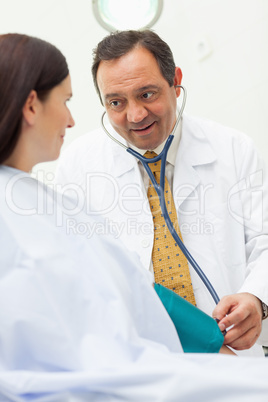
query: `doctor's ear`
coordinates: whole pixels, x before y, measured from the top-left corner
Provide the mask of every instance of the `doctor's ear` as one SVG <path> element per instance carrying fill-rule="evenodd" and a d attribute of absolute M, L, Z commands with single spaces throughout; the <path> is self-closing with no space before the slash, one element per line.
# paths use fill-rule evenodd
<path fill-rule="evenodd" d="M 182 73 L 181 69 L 178 67 L 176 67 L 175 70 L 174 84 L 176 93 L 176 96 L 179 97 L 181 90 L 180 88 L 176 88 L 176 86 L 181 85 L 182 77 L 183 76 Z"/>
<path fill-rule="evenodd" d="M 36 119 L 38 106 L 39 102 L 40 102 L 38 98 L 37 94 L 35 90 L 32 90 L 29 95 L 23 107 L 22 111 L 23 117 L 25 121 L 28 125 L 33 125 Z"/>

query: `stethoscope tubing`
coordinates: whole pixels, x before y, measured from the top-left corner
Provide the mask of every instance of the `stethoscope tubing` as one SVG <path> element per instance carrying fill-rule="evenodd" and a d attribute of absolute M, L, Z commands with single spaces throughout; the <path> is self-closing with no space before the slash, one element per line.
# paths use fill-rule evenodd
<path fill-rule="evenodd" d="M 161 210 L 165 221 L 170 232 L 174 239 L 189 262 L 201 279 L 207 288 L 213 299 L 217 305 L 220 299 L 211 283 L 201 268 L 181 240 L 173 225 L 168 213 L 165 200 L 165 168 L 167 153 L 170 146 L 174 137 L 173 135 L 170 135 L 167 140 L 164 148 L 160 154 L 153 158 L 147 158 L 141 155 L 133 149 L 129 148 L 126 149 L 129 153 L 139 159 L 143 165 L 156 191 L 159 198 Z M 152 171 L 148 165 L 158 161 L 161 160 L 160 180 L 160 184 L 157 183 Z"/>
<path fill-rule="evenodd" d="M 220 301 L 219 297 L 211 283 L 201 268 L 181 240 L 174 227 L 167 210 L 165 199 L 165 169 L 167 153 L 173 140 L 175 131 L 182 116 L 186 101 L 186 89 L 180 85 L 176 87 L 182 88 L 184 93 L 182 105 L 172 132 L 169 136 L 161 153 L 153 158 L 147 158 L 122 143 L 112 136 L 106 128 L 104 122 L 105 111 L 103 114 L 101 120 L 102 127 L 108 136 L 119 145 L 125 148 L 127 152 L 137 158 L 143 165 L 156 191 L 159 198 L 161 210 L 165 221 L 170 232 L 174 239 L 189 262 L 204 283 L 216 304 Z M 148 164 L 159 161 L 161 159 L 160 183 L 158 184 Z"/>

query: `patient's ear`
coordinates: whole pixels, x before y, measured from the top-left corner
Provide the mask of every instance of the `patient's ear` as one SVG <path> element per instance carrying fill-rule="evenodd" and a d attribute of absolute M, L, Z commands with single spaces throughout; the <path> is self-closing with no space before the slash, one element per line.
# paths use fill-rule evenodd
<path fill-rule="evenodd" d="M 25 123 L 31 126 L 34 124 L 36 120 L 38 107 L 40 102 L 38 98 L 37 94 L 35 90 L 32 90 L 29 95 L 23 107 L 22 112 Z"/>

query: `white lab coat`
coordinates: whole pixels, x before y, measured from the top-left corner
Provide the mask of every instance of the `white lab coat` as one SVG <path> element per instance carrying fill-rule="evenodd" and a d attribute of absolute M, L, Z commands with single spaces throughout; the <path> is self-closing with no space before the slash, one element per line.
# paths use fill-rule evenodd
<path fill-rule="evenodd" d="M 203 355 L 183 355 L 175 329 L 151 285 L 151 275 L 137 266 L 135 258 L 121 249 L 119 244 L 108 236 L 92 235 L 89 240 L 84 236 L 67 233 L 69 216 L 63 213 L 62 208 L 72 210 L 72 202 L 54 193 L 27 175 L 10 168 L 0 166 L 0 235 L 0 401 L 66 402 L 83 401 L 175 401 L 226 402 L 234 398 L 239 402 L 252 401 L 265 402 L 268 394 L 267 374 L 268 362 L 264 359 L 250 359 L 240 360 L 235 357 Z M 71 217 L 82 225 L 86 218 L 81 214 Z"/>
<path fill-rule="evenodd" d="M 183 116 L 182 135 L 174 171 L 173 194 L 184 243 L 205 273 L 220 297 L 238 292 L 250 292 L 268 304 L 268 187 L 267 173 L 250 139 L 241 133 L 209 121 Z M 63 186 L 62 190 L 67 193 L 70 188 L 77 188 L 76 195 L 79 200 L 83 191 L 83 203 L 89 216 L 93 210 L 104 216 L 107 225 L 113 229 L 116 236 L 122 240 L 128 250 L 136 250 L 145 269 L 149 269 L 153 244 L 153 224 L 146 194 L 137 162 L 128 152 L 106 136 L 101 128 L 81 137 L 70 145 L 60 159 L 55 182 Z M 195 295 L 198 307 L 210 315 L 215 307 L 213 300 L 197 274 L 190 268 Z M 268 345 L 268 318 L 263 324 L 263 328 L 259 343 Z M 256 345 L 249 351 L 242 354 L 262 354 L 262 348 Z M 122 138 L 110 127 L 111 133 L 122 142 Z"/>

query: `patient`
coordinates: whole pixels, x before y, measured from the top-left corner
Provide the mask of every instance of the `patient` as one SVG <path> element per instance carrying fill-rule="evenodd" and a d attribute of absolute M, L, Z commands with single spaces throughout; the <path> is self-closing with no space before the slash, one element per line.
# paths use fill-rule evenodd
<path fill-rule="evenodd" d="M 157 400 L 202 400 L 217 400 L 216 394 L 210 399 L 203 392 L 209 392 L 211 384 L 219 391 L 223 379 L 227 381 L 226 400 L 234 393 L 245 401 L 248 395 L 254 391 L 254 400 L 259 401 L 268 391 L 265 372 L 268 367 L 266 360 L 229 358 L 225 356 L 200 354 L 184 354 L 175 328 L 152 286 L 151 274 L 140 268 L 135 255 L 130 255 L 109 235 L 93 235 L 90 239 L 65 233 L 71 217 L 81 224 L 94 223 L 94 219 L 77 212 L 77 208 L 70 199 L 61 196 L 27 174 L 35 164 L 58 158 L 66 128 L 75 125 L 67 104 L 72 95 L 71 82 L 65 58 L 54 46 L 39 39 L 17 34 L 0 35 L 0 186 L 2 196 L 0 200 L 0 326 L 0 396 L 10 400 L 24 401 L 27 395 L 33 400 L 42 396 L 42 401 L 65 400 L 72 393 L 85 400 Z M 194 374 L 195 388 L 187 383 Z"/>

